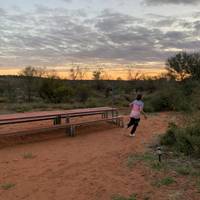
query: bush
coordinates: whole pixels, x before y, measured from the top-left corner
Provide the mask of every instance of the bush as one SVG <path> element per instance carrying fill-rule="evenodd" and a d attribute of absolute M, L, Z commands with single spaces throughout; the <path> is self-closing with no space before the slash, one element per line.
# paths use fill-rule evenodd
<path fill-rule="evenodd" d="M 42 83 L 39 91 L 40 97 L 46 101 L 52 103 L 60 103 L 64 102 L 68 99 L 71 94 L 72 96 L 72 92 L 71 88 L 70 88 L 65 85 L 59 80 L 51 79 L 52 78 L 43 80 L 43 83 Z"/>
<path fill-rule="evenodd" d="M 174 123 L 170 123 L 172 124 L 169 124 L 169 127 L 166 133 L 166 134 L 161 137 L 161 142 L 160 140 L 161 145 L 173 145 L 176 141 L 175 133 L 177 129 L 177 127 Z"/>
<path fill-rule="evenodd" d="M 172 177 L 166 177 L 162 179 L 155 182 L 155 185 L 158 187 L 160 187 L 164 185 L 167 186 L 172 184 L 176 182 L 174 178 Z"/>
<path fill-rule="evenodd" d="M 5 97 L 0 97 L 0 103 L 5 103 L 9 102 L 7 98 Z"/>
<path fill-rule="evenodd" d="M 189 155 L 197 157 L 200 157 L 200 125 L 199 123 L 195 123 L 183 128 L 181 128 L 174 125 L 169 127 L 166 134 L 165 135 L 161 137 L 161 144 L 163 145 L 167 145 L 171 146 L 176 150 L 179 152 L 186 154 L 184 155 Z"/>
<path fill-rule="evenodd" d="M 191 104 L 190 99 L 189 97 L 185 95 L 184 90 L 180 87 L 182 86 L 175 84 L 171 84 L 173 85 L 169 85 L 161 90 L 150 96 L 148 102 L 149 100 L 149 107 L 152 107 L 154 111 L 190 111 L 191 109 Z"/>
<path fill-rule="evenodd" d="M 10 105 L 8 109 L 11 111 L 17 112 L 20 113 L 27 112 L 32 110 L 32 105 L 30 104 L 14 104 Z"/>
<path fill-rule="evenodd" d="M 104 105 L 104 101 L 100 99 L 96 98 L 88 98 L 88 99 L 85 104 L 86 107 L 99 107 Z"/>
<path fill-rule="evenodd" d="M 87 85 L 79 85 L 76 89 L 76 95 L 78 99 L 79 102 L 85 103 L 89 97 L 91 90 Z"/>

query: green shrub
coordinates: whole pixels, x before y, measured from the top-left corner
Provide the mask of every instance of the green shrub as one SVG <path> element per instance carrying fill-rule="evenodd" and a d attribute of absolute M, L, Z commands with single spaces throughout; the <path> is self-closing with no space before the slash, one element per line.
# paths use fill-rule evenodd
<path fill-rule="evenodd" d="M 159 187 L 164 185 L 167 186 L 172 184 L 176 182 L 173 177 L 166 177 L 162 179 L 155 182 L 155 186 Z"/>
<path fill-rule="evenodd" d="M 21 113 L 29 111 L 33 110 L 32 109 L 32 108 L 31 104 L 13 104 L 9 106 L 8 109 L 12 111 Z"/>
<path fill-rule="evenodd" d="M 136 200 L 136 194 L 133 194 L 131 195 L 127 198 L 120 195 L 114 195 L 112 198 L 112 200 Z"/>
<path fill-rule="evenodd" d="M 91 92 L 90 90 L 92 90 L 86 85 L 79 85 L 76 89 L 76 96 L 79 102 L 84 103 L 87 101 Z"/>
<path fill-rule="evenodd" d="M 39 92 L 41 98 L 47 102 L 54 103 L 59 103 L 64 102 L 69 99 L 68 98 L 72 96 L 73 92 L 72 92 L 71 88 L 61 82 L 61 80 L 57 80 L 49 78 L 44 80 L 43 81 L 40 87 Z"/>
<path fill-rule="evenodd" d="M 96 98 L 89 98 L 86 102 L 85 104 L 87 104 L 84 106 L 89 107 L 99 107 L 104 105 L 103 100 Z"/>
<path fill-rule="evenodd" d="M 151 113 L 155 112 L 155 108 L 152 106 L 150 105 L 152 104 L 146 103 L 145 102 L 144 111 L 144 112 Z"/>
<path fill-rule="evenodd" d="M 192 173 L 193 169 L 191 167 L 185 166 L 180 166 L 176 168 L 176 172 L 182 175 L 186 175 L 184 176 L 189 175 Z"/>
<path fill-rule="evenodd" d="M 175 133 L 177 129 L 177 127 L 174 123 L 170 123 L 172 124 L 169 124 L 169 127 L 165 135 L 162 136 L 160 141 L 161 145 L 173 145 L 176 141 Z"/>
<path fill-rule="evenodd" d="M 172 84 L 168 83 L 168 85 L 158 90 L 154 93 L 148 96 L 148 98 L 145 98 L 145 107 L 147 104 L 147 108 L 144 109 L 154 108 L 151 110 L 158 111 L 190 111 L 192 110 L 191 103 L 191 97 L 188 95 L 186 95 L 187 91 L 186 93 L 185 88 L 178 84 Z"/>
<path fill-rule="evenodd" d="M 199 123 L 195 123 L 193 124 L 186 126 L 188 127 L 182 128 L 176 127 L 175 125 L 171 126 L 167 131 L 167 133 L 163 136 L 161 138 L 161 144 L 171 146 L 179 152 L 180 152 L 186 155 L 190 155 L 198 157 L 200 157 L 200 125 Z"/>
<path fill-rule="evenodd" d="M 175 179 L 171 177 L 167 177 L 165 178 L 164 178 L 159 182 L 163 185 L 169 185 L 177 181 L 173 180 Z"/>
<path fill-rule="evenodd" d="M 10 101 L 5 97 L 0 97 L 0 103 L 6 103 Z"/>

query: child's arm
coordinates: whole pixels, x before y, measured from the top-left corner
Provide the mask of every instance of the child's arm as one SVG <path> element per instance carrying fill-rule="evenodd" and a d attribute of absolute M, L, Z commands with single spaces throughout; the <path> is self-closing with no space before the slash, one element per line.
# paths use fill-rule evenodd
<path fill-rule="evenodd" d="M 147 118 L 147 114 L 142 110 L 141 112 L 143 115 L 146 120 Z"/>

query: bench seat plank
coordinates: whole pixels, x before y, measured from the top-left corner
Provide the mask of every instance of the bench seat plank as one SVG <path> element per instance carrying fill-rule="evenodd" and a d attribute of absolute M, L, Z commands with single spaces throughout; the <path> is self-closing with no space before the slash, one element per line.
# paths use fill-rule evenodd
<path fill-rule="evenodd" d="M 45 127 L 31 130 L 19 131 L 15 132 L 7 133 L 0 134 L 0 138 L 5 137 L 20 136 L 31 135 L 37 133 L 41 133 L 56 130 L 62 129 L 66 129 L 67 132 L 69 129 L 69 135 L 71 136 L 75 136 L 75 127 L 77 127 L 83 125 L 88 125 L 94 123 L 102 122 L 105 121 L 109 122 L 109 121 L 113 122 L 118 126 L 123 127 L 123 117 L 119 116 L 115 116 L 117 117 L 105 118 L 88 121 L 80 122 L 69 123 L 69 124 L 56 125 L 49 127 Z"/>

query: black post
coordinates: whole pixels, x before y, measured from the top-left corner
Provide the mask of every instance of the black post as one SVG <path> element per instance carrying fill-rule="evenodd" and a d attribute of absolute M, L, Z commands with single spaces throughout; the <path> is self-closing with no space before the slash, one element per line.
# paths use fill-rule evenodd
<path fill-rule="evenodd" d="M 159 162 L 161 162 L 161 154 L 159 154 Z"/>
<path fill-rule="evenodd" d="M 162 162 L 162 154 L 161 147 L 157 147 L 157 153 L 159 162 Z"/>

